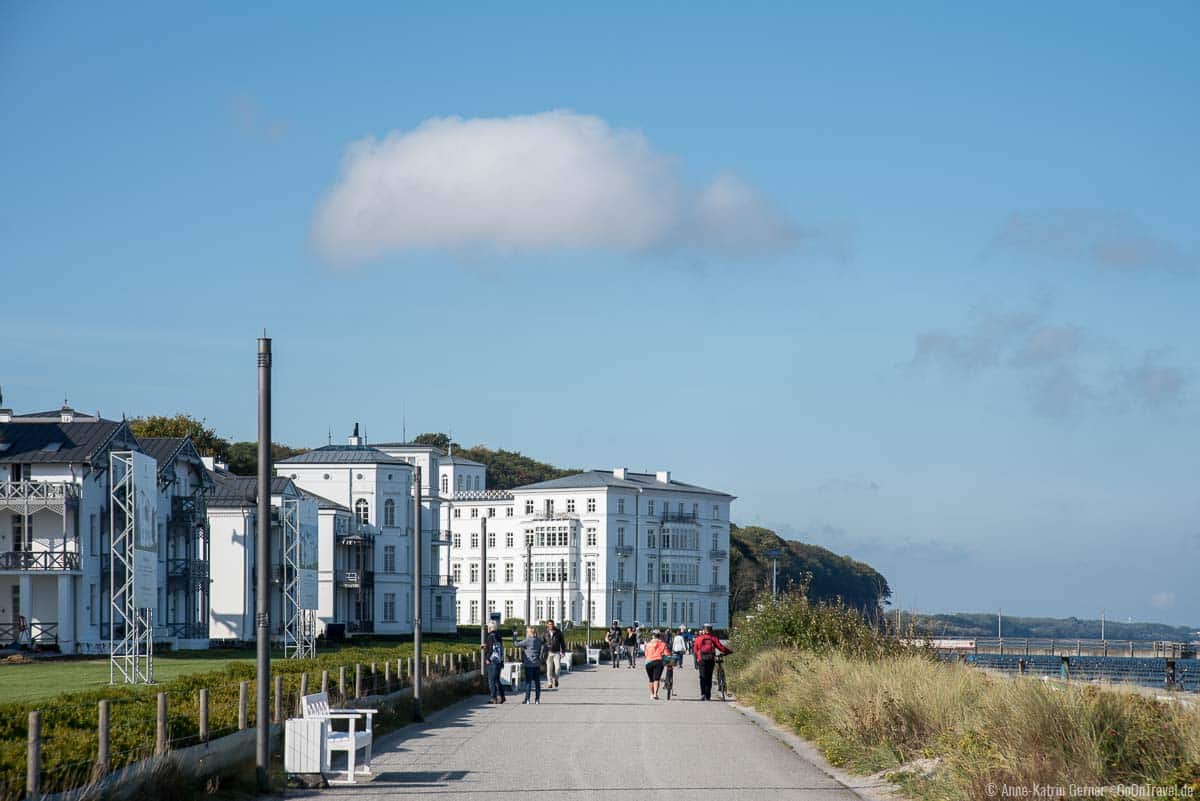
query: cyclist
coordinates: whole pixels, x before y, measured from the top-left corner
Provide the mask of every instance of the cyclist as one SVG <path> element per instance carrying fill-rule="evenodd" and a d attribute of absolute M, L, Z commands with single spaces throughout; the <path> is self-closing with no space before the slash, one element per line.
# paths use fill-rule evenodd
<path fill-rule="evenodd" d="M 653 700 L 658 700 L 658 693 L 664 665 L 664 657 L 669 656 L 669 648 L 660 636 L 660 632 L 656 629 L 652 633 L 651 639 L 646 643 L 645 658 L 645 667 L 649 682 L 650 695 Z"/>
<path fill-rule="evenodd" d="M 706 701 L 711 699 L 712 680 L 717 655 L 733 653 L 712 632 L 712 624 L 705 624 L 702 633 L 695 638 L 693 645 L 693 649 L 699 671 L 700 689 L 701 699 Z"/>

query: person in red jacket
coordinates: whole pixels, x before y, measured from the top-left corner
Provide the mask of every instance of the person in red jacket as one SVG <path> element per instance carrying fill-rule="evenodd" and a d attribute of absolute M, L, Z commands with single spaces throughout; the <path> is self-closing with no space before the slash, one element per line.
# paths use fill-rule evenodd
<path fill-rule="evenodd" d="M 713 675 L 717 653 L 728 654 L 733 653 L 712 632 L 712 624 L 706 624 L 702 633 L 693 640 L 693 651 L 698 667 L 700 686 L 700 692 L 702 700 L 710 700 Z"/>

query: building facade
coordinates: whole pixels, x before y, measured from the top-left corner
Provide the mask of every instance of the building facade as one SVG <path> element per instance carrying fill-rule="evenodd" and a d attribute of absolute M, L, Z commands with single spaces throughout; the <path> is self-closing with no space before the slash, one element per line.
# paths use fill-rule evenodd
<path fill-rule="evenodd" d="M 108 653 L 111 615 L 109 588 L 112 582 L 110 454 L 115 451 L 135 451 L 162 458 L 157 469 L 159 558 L 154 616 L 154 641 L 175 648 L 206 648 L 209 642 L 200 621 L 207 621 L 206 595 L 198 584 L 207 571 L 203 548 L 206 532 L 203 518 L 194 512 L 204 506 L 209 487 L 190 439 L 139 442 L 126 423 L 80 413 L 65 405 L 58 411 L 21 415 L 0 408 L 0 643 L 57 649 L 65 653 Z M 186 585 L 172 579 L 185 576 Z"/>
<path fill-rule="evenodd" d="M 612 620 L 658 626 L 728 626 L 729 522 L 731 495 L 674 480 L 667 471 L 650 474 L 619 468 L 609 471 L 595 470 L 502 492 L 485 489 L 456 492 L 443 499 L 443 527 L 451 544 L 446 562 L 458 592 L 457 620 L 464 624 L 477 623 L 496 611 L 503 619 L 591 621 L 596 626 Z M 487 520 L 487 562 L 482 562 L 482 520 Z M 488 583 L 487 609 L 481 608 L 481 578 Z"/>

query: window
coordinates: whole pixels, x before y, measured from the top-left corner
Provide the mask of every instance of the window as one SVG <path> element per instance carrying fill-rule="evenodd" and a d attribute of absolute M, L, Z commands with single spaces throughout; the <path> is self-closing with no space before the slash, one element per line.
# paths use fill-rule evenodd
<path fill-rule="evenodd" d="M 383 593 L 383 617 L 385 622 L 395 622 L 396 618 L 396 593 Z"/>
<path fill-rule="evenodd" d="M 646 601 L 644 608 L 645 614 L 643 620 L 647 624 L 651 621 L 652 617 L 652 604 L 650 601 Z"/>
<path fill-rule="evenodd" d="M 527 499 L 525 503 L 525 514 L 530 515 L 534 513 L 534 501 L 531 499 Z"/>
<path fill-rule="evenodd" d="M 656 502 L 652 499 L 648 501 L 648 514 L 652 516 L 655 514 Z"/>
<path fill-rule="evenodd" d="M 570 572 L 569 579 L 572 583 L 577 581 L 577 564 L 573 560 L 570 564 Z"/>
<path fill-rule="evenodd" d="M 451 568 L 452 576 L 452 582 L 456 585 L 461 584 L 461 563 L 454 563 Z"/>
<path fill-rule="evenodd" d="M 477 549 L 479 546 L 479 532 L 472 532 L 470 536 L 470 547 L 473 549 Z"/>
<path fill-rule="evenodd" d="M 693 518 L 698 518 L 699 514 L 698 508 L 699 504 L 694 502 L 692 505 L 692 511 L 691 513 Z"/>
<path fill-rule="evenodd" d="M 97 607 L 98 605 L 96 589 L 96 584 L 89 584 L 89 623 L 95 625 L 97 621 Z M 93 521 L 96 515 L 93 515 Z"/>
<path fill-rule="evenodd" d="M 479 582 L 479 564 L 476 562 L 471 562 L 469 568 L 469 583 L 476 584 Z"/>
<path fill-rule="evenodd" d="M 395 527 L 395 503 L 393 499 L 390 498 L 385 500 L 384 507 L 384 520 L 383 525 L 387 527 Z"/>
<path fill-rule="evenodd" d="M 625 534 L 625 529 L 622 527 L 618 527 L 617 532 L 617 538 L 616 545 L 619 547 L 624 546 Z"/>
<path fill-rule="evenodd" d="M 594 620 L 596 616 L 596 600 L 589 601 L 588 616 L 587 620 L 590 622 Z"/>
<path fill-rule="evenodd" d="M 654 562 L 647 562 L 647 583 L 654 583 L 655 566 Z"/>
<path fill-rule="evenodd" d="M 514 547 L 514 535 L 511 531 L 506 534 L 506 547 L 510 548 Z"/>
<path fill-rule="evenodd" d="M 709 619 L 707 622 L 715 626 L 717 625 L 717 606 L 716 602 L 710 602 Z"/>
<path fill-rule="evenodd" d="M 472 518 L 476 518 L 478 517 L 478 513 L 479 511 L 477 507 L 472 507 L 470 511 L 471 512 L 470 517 Z"/>
<path fill-rule="evenodd" d="M 714 585 L 718 584 L 719 580 L 719 570 L 718 566 L 714 565 L 712 567 L 712 584 Z"/>
<path fill-rule="evenodd" d="M 623 600 L 616 600 L 614 604 L 614 619 L 620 620 L 623 616 Z"/>
<path fill-rule="evenodd" d="M 455 606 L 456 610 L 456 619 L 458 622 L 462 622 L 462 604 L 461 600 L 456 600 Z"/>
<path fill-rule="evenodd" d="M 488 609 L 487 609 L 489 616 L 496 611 L 496 603 L 494 599 L 489 599 L 488 602 Z"/>
<path fill-rule="evenodd" d="M 514 602 L 510 600 L 506 600 L 504 603 L 504 614 L 506 619 L 514 617 Z"/>
<path fill-rule="evenodd" d="M 586 564 L 586 581 L 590 584 L 595 580 L 596 570 L 596 565 L 595 561 L 588 561 Z"/>
<path fill-rule="evenodd" d="M 444 495 L 449 493 L 449 480 L 448 476 L 444 475 L 441 478 L 441 491 Z"/>
<path fill-rule="evenodd" d="M 586 504 L 587 512 L 592 513 L 596 511 L 596 498 L 588 498 Z"/>
<path fill-rule="evenodd" d="M 443 596 L 439 595 L 434 596 L 435 606 L 435 618 L 440 619 L 444 616 Z"/>
<path fill-rule="evenodd" d="M 384 568 L 383 572 L 388 573 L 396 573 L 396 549 L 394 545 L 384 545 Z"/>
<path fill-rule="evenodd" d="M 470 617 L 469 621 L 471 624 L 475 624 L 479 623 L 479 600 L 470 600 Z"/>
<path fill-rule="evenodd" d="M 684 502 L 678 502 L 677 507 L 677 511 L 678 515 L 682 516 L 684 511 Z"/>
<path fill-rule="evenodd" d="M 359 498 L 355 503 L 355 514 L 361 524 L 365 524 L 369 523 L 369 505 L 366 499 Z"/>
<path fill-rule="evenodd" d="M 535 620 L 539 621 L 544 619 L 544 602 L 542 599 L 538 599 L 535 603 Z"/>
<path fill-rule="evenodd" d="M 506 508 L 506 517 L 512 517 L 514 512 L 513 508 L 510 506 Z"/>
<path fill-rule="evenodd" d="M 662 600 L 661 607 L 661 622 L 666 623 L 670 622 L 670 618 L 668 616 L 668 602 Z"/>
<path fill-rule="evenodd" d="M 534 541 L 534 533 L 532 529 L 527 529 L 525 533 L 525 543 L 527 547 L 533 545 Z"/>
<path fill-rule="evenodd" d="M 544 502 L 544 513 L 548 516 L 554 513 L 554 499 L 546 499 Z"/>
<path fill-rule="evenodd" d="M 94 513 L 90 515 L 89 526 L 89 534 L 90 552 L 93 556 L 98 554 L 98 538 L 97 515 Z"/>
<path fill-rule="evenodd" d="M 459 508 L 454 508 L 453 511 L 453 517 L 456 518 L 461 518 L 461 509 Z"/>
<path fill-rule="evenodd" d="M 624 582 L 625 578 L 625 560 L 618 560 L 617 582 Z"/>
<path fill-rule="evenodd" d="M 547 599 L 546 604 L 546 619 L 550 620 L 554 619 L 555 615 L 555 601 L 552 599 Z"/>
<path fill-rule="evenodd" d="M 480 491 L 480 480 L 479 476 L 475 476 L 474 479 L 473 486 L 475 491 Z"/>
<path fill-rule="evenodd" d="M 569 513 L 573 513 L 576 511 L 575 506 L 575 501 L 573 498 L 567 500 L 566 505 L 566 511 Z"/>
<path fill-rule="evenodd" d="M 684 622 L 690 625 L 695 625 L 698 621 L 696 620 L 695 603 L 696 602 L 692 601 L 688 603 L 688 618 Z"/>
<path fill-rule="evenodd" d="M 487 581 L 490 583 L 494 583 L 496 580 L 496 563 L 488 563 L 487 568 Z"/>
<path fill-rule="evenodd" d="M 464 476 L 460 475 L 456 477 L 456 491 L 460 492 L 463 491 Z"/>
<path fill-rule="evenodd" d="M 586 537 L 585 542 L 588 547 L 597 547 L 597 532 L 595 528 L 588 528 L 586 532 Z"/>
<path fill-rule="evenodd" d="M 487 513 L 487 517 L 492 518 L 496 517 L 496 511 L 494 507 L 489 507 Z"/>
<path fill-rule="evenodd" d="M 655 534 L 654 529 L 648 529 L 647 534 L 647 547 L 651 548 L 655 548 L 656 546 Z"/>
<path fill-rule="evenodd" d="M 487 543 L 489 548 L 496 548 L 496 535 L 494 531 L 488 531 Z"/>
<path fill-rule="evenodd" d="M 453 532 L 453 548 L 462 548 L 462 537 L 461 532 Z"/>
<path fill-rule="evenodd" d="M 716 551 L 719 547 L 720 536 L 719 531 L 714 529 L 712 533 L 712 549 Z"/>
<path fill-rule="evenodd" d="M 625 498 L 618 498 L 617 500 L 618 510 L 617 510 L 620 515 L 625 513 Z"/>
<path fill-rule="evenodd" d="M 512 583 L 514 579 L 514 564 L 510 562 L 505 564 L 504 574 L 506 583 Z"/>
<path fill-rule="evenodd" d="M 718 505 L 714 505 L 712 508 L 712 517 L 715 519 L 720 519 L 720 509 Z"/>

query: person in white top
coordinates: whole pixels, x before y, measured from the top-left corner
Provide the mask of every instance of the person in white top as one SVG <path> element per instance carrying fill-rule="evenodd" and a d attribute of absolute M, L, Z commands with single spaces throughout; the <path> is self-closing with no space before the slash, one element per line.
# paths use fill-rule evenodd
<path fill-rule="evenodd" d="M 686 639 L 684 635 L 685 629 L 682 625 L 675 635 L 672 642 L 672 652 L 676 658 L 676 664 L 679 668 L 683 668 L 683 655 L 685 654 L 687 647 Z"/>

